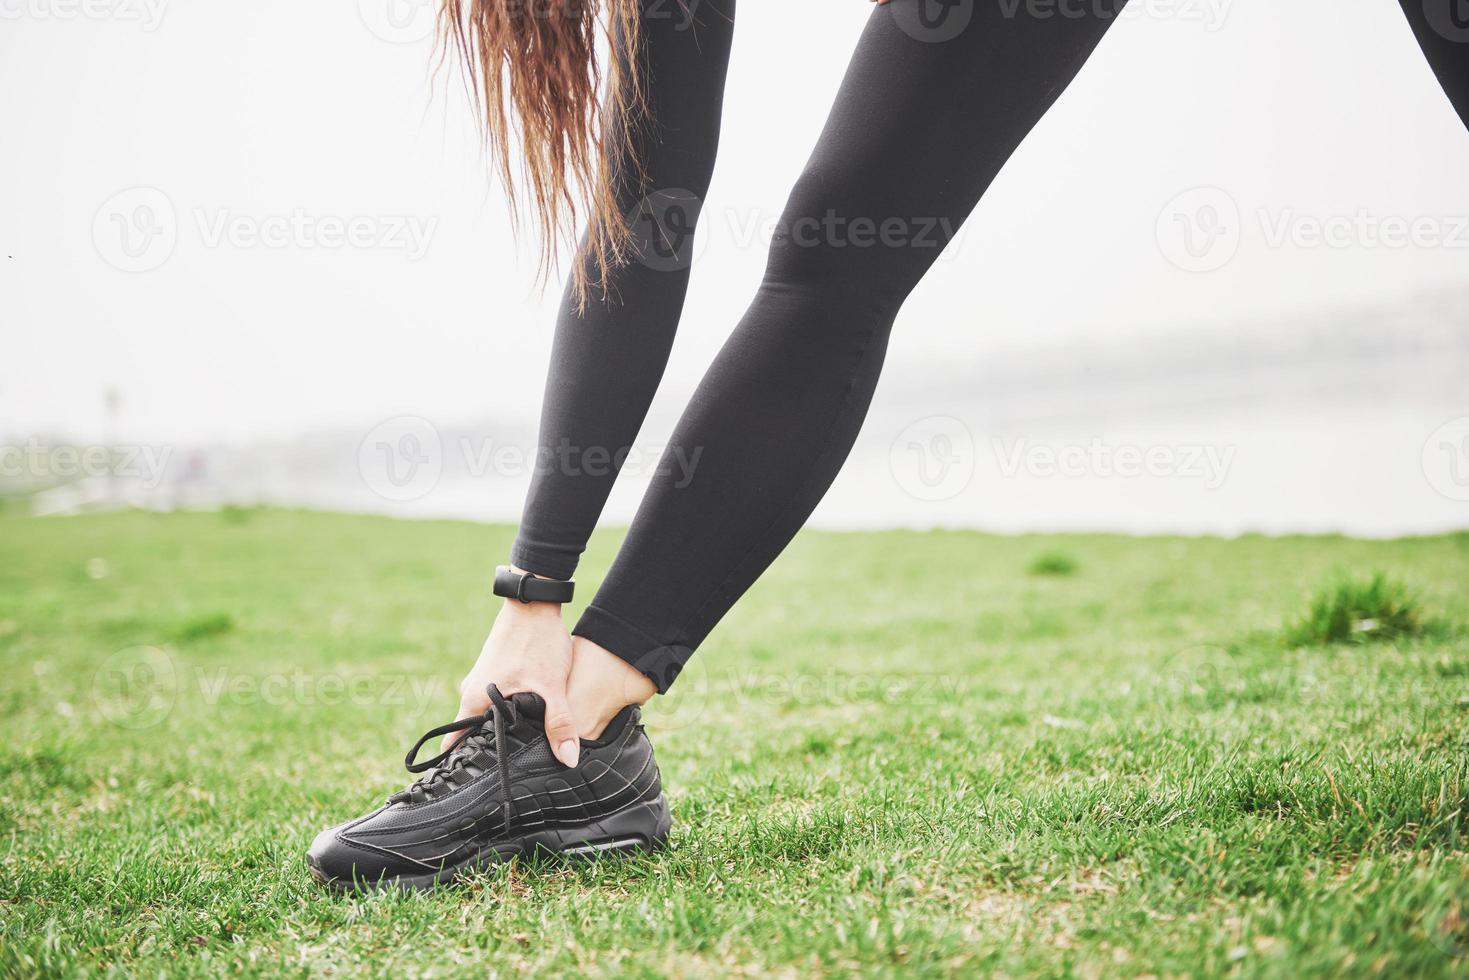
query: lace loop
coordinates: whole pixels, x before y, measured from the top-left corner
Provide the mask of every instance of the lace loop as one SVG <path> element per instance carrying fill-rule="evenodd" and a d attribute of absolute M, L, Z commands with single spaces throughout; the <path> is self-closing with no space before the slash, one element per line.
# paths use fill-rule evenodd
<path fill-rule="evenodd" d="M 489 720 L 487 711 L 486 715 L 468 717 L 433 729 L 423 735 L 405 757 L 405 768 L 412 773 L 422 773 L 435 768 L 452 756 L 470 734 L 469 730 L 481 727 Z M 465 731 L 447 750 L 432 758 L 421 762 L 416 762 L 415 758 L 420 749 L 430 741 L 456 731 Z"/>
<path fill-rule="evenodd" d="M 471 739 L 482 735 L 486 724 L 490 727 L 492 743 L 486 748 L 493 766 L 497 771 L 504 802 L 504 830 L 508 835 L 514 823 L 514 804 L 508 768 L 509 754 L 506 735 L 507 715 L 513 721 L 517 717 L 516 706 L 503 696 L 496 685 L 491 684 L 487 690 L 491 706 L 481 715 L 467 717 L 432 729 L 421 737 L 405 757 L 405 768 L 411 773 L 430 773 L 403 791 L 389 798 L 389 802 L 420 801 L 427 796 L 429 789 L 441 780 L 457 787 L 462 784 L 460 771 L 469 754 L 459 754 L 460 750 Z M 416 756 L 426 743 L 454 732 L 463 732 L 445 752 L 424 761 L 417 761 Z"/>

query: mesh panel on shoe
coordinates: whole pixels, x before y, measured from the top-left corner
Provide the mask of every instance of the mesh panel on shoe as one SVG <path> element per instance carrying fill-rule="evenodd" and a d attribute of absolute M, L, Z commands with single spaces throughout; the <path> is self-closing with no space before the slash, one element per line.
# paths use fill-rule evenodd
<path fill-rule="evenodd" d="M 539 770 L 548 767 L 555 759 L 548 742 L 543 737 L 535 741 L 521 753 L 516 755 L 511 767 L 512 779 L 523 769 Z"/>

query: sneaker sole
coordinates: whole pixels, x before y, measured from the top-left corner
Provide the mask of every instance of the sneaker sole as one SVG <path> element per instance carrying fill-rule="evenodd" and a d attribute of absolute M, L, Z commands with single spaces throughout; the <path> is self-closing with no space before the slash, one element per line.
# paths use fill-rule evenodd
<path fill-rule="evenodd" d="M 309 853 L 306 860 L 311 875 L 318 883 L 338 891 L 351 892 L 387 889 L 429 890 L 450 884 L 459 876 L 492 867 L 518 857 L 530 859 L 547 856 L 586 860 L 598 860 L 650 853 L 665 847 L 671 826 L 671 816 L 665 795 L 660 794 L 656 800 L 634 804 L 598 820 L 576 826 L 539 828 L 517 837 L 489 844 L 467 859 L 438 871 L 369 880 L 365 879 L 346 880 L 325 874 Z"/>

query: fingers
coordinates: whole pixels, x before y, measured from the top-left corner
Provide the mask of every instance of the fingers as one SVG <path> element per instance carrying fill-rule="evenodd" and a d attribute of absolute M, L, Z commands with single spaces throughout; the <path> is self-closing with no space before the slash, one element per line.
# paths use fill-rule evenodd
<path fill-rule="evenodd" d="M 557 690 L 536 690 L 546 702 L 544 725 L 547 738 L 556 756 L 565 766 L 575 768 L 579 758 L 579 743 L 578 726 L 570 708 L 563 683 Z"/>
<path fill-rule="evenodd" d="M 502 688 L 507 694 L 523 691 L 531 691 L 540 695 L 546 704 L 544 724 L 547 739 L 556 758 L 568 767 L 575 768 L 579 759 L 579 726 L 569 704 L 564 679 L 560 682 L 503 683 Z M 483 714 L 489 707 L 489 700 L 484 691 L 472 690 L 465 686 L 456 720 Z M 441 739 L 440 752 L 447 752 L 463 733 L 455 731 Z"/>

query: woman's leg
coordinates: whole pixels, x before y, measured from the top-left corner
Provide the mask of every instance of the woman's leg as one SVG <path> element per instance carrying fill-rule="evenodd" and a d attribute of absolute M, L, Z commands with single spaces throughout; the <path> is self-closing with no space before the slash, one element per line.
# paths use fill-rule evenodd
<path fill-rule="evenodd" d="M 1022 140 L 1078 72 L 1124 4 L 1029 4 L 1023 0 L 895 0 L 873 13 L 819 142 L 788 202 L 758 296 L 700 384 L 674 434 L 670 449 L 697 461 L 691 481 L 661 476 L 650 488 L 606 580 L 574 632 L 626 659 L 664 691 L 704 637 L 793 537 L 834 479 L 853 443 L 875 388 L 890 328 L 902 303 Z"/>
<path fill-rule="evenodd" d="M 1445 92 L 1465 124 L 1469 127 L 1469 7 L 1461 0 L 1400 0 L 1400 4 L 1410 23 L 1416 37 Z"/>
<path fill-rule="evenodd" d="M 688 263 L 677 247 L 690 241 L 699 203 L 706 194 L 715 160 L 727 63 L 732 39 L 735 0 L 702 0 L 688 4 L 647 0 L 642 25 L 649 121 L 636 147 L 647 183 L 623 175 L 623 210 L 634 222 L 634 231 L 642 243 L 639 257 L 615 271 L 606 296 L 594 285 L 584 311 L 579 313 L 570 287 L 562 303 L 541 414 L 538 463 L 511 558 L 513 564 L 547 577 L 569 578 L 598 519 L 628 448 L 633 444 L 664 371 L 682 309 L 689 278 Z M 652 208 L 643 206 L 643 195 L 651 190 Z"/>

